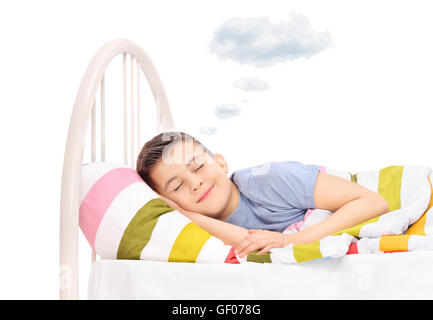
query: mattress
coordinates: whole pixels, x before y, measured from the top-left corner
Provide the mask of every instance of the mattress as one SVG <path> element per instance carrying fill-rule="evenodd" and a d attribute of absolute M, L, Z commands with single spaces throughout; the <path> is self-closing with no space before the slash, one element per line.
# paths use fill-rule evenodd
<path fill-rule="evenodd" d="M 251 299 L 417 299 L 433 299 L 433 251 L 417 251 L 376 254 L 354 254 L 335 259 L 321 259 L 294 265 L 249 262 L 237 265 L 229 264 L 206 264 L 163 262 L 136 260 L 98 260 L 93 264 L 89 280 L 88 299 L 182 299 L 189 300 L 232 299 L 236 300 Z"/>

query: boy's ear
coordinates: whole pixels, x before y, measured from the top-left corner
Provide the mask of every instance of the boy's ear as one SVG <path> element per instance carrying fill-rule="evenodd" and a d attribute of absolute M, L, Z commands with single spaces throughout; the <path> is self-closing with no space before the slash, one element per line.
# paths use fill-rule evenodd
<path fill-rule="evenodd" d="M 228 173 L 228 165 L 224 158 L 222 154 L 216 153 L 214 155 L 214 159 L 217 164 L 223 169 L 226 174 Z"/>

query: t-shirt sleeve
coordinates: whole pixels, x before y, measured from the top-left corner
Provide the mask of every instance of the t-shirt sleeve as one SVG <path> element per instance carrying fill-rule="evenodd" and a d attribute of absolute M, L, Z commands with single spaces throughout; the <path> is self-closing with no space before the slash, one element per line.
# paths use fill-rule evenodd
<path fill-rule="evenodd" d="M 248 192 L 250 199 L 265 206 L 274 206 L 280 208 L 286 208 L 288 207 L 302 209 L 316 208 L 314 201 L 314 192 L 317 176 L 320 170 L 320 166 L 316 165 L 305 165 L 300 162 L 294 161 L 284 161 L 280 162 L 268 162 L 260 166 L 252 167 L 249 173 L 247 185 Z"/>

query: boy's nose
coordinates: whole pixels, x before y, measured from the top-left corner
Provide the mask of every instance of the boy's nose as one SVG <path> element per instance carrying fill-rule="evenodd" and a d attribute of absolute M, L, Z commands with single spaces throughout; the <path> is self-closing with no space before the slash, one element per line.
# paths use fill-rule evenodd
<path fill-rule="evenodd" d="M 193 183 L 193 192 L 196 192 L 200 190 L 202 188 L 200 188 L 204 182 L 203 178 L 197 177 L 195 181 Z"/>

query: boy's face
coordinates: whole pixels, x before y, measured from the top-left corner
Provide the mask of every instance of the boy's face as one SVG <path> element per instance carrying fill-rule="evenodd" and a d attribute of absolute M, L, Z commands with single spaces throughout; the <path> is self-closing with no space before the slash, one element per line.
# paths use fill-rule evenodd
<path fill-rule="evenodd" d="M 172 145 L 167 146 L 162 157 L 154 167 L 150 174 L 151 178 L 155 185 L 156 191 L 163 196 L 173 201 L 186 210 L 202 214 L 217 219 L 222 217 L 226 212 L 230 200 L 233 193 L 233 182 L 227 177 L 228 167 L 222 155 L 215 154 L 213 160 L 202 147 L 191 141 L 184 142 L 180 141 Z"/>

